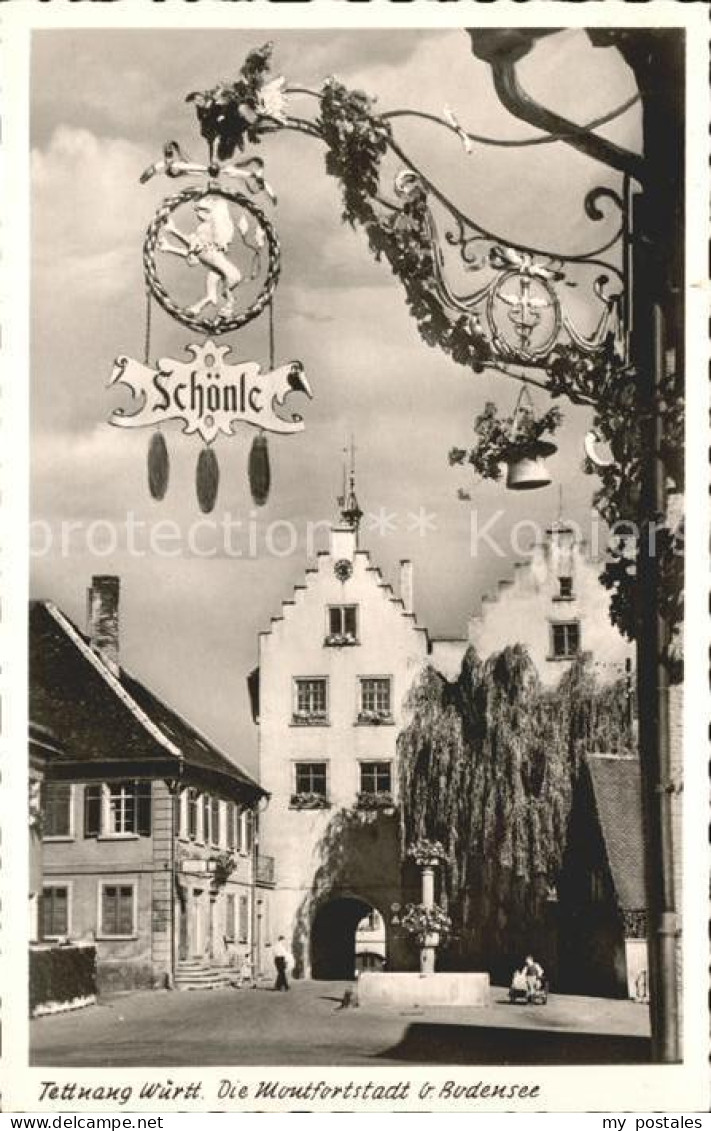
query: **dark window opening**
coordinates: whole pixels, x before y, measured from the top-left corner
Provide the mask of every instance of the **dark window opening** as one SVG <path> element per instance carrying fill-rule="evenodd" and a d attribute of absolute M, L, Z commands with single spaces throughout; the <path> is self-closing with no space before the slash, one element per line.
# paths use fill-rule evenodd
<path fill-rule="evenodd" d="M 69 892 L 67 886 L 43 886 L 41 901 L 41 932 L 43 938 L 49 939 L 67 936 L 69 932 L 68 908 L 69 902 Z"/>
<path fill-rule="evenodd" d="M 559 577 L 559 597 L 562 599 L 571 599 L 573 596 L 573 581 L 572 577 Z"/>
<path fill-rule="evenodd" d="M 581 645 L 580 640 L 580 624 L 576 621 L 552 624 L 552 654 L 554 658 L 572 658 L 580 652 Z"/>
<path fill-rule="evenodd" d="M 295 792 L 300 795 L 307 794 L 317 794 L 323 797 L 327 796 L 327 774 L 325 762 L 316 762 L 314 763 L 297 763 L 295 767 Z"/>
<path fill-rule="evenodd" d="M 361 763 L 360 770 L 360 789 L 362 793 L 383 794 L 388 794 L 392 792 L 392 775 L 390 762 L 383 761 Z"/>
<path fill-rule="evenodd" d="M 71 833 L 71 816 L 72 788 L 70 783 L 50 782 L 45 782 L 42 788 L 42 808 L 44 825 L 43 832 L 44 837 L 69 837 Z"/>

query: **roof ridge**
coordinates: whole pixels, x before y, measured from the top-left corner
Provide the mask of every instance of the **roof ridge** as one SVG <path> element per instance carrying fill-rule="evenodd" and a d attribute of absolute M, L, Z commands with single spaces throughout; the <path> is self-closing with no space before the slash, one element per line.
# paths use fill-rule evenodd
<path fill-rule="evenodd" d="M 56 622 L 83 655 L 99 673 L 117 697 L 144 727 L 150 735 L 171 753 L 182 761 L 183 753 L 164 733 L 160 727 L 152 721 L 146 713 L 123 686 L 120 681 L 107 667 L 61 610 L 51 601 L 47 600 L 42 603 Z"/>
<path fill-rule="evenodd" d="M 163 700 L 154 692 L 145 686 L 141 680 L 124 670 L 129 679 L 140 686 L 149 695 L 156 700 L 167 710 L 173 714 L 180 723 L 198 739 L 209 747 L 217 754 L 247 778 L 252 784 L 262 788 L 252 774 L 248 771 L 238 762 L 229 757 L 217 747 L 214 741 L 171 705 Z"/>

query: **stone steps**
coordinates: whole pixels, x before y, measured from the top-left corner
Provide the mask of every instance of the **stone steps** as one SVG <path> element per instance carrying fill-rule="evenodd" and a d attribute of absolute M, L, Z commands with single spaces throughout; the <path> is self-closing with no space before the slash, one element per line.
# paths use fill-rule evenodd
<path fill-rule="evenodd" d="M 181 960 L 177 966 L 175 976 L 175 988 L 180 991 L 191 990 L 221 989 L 229 987 L 234 982 L 238 972 L 228 967 L 211 965 L 207 962 L 199 959 Z"/>

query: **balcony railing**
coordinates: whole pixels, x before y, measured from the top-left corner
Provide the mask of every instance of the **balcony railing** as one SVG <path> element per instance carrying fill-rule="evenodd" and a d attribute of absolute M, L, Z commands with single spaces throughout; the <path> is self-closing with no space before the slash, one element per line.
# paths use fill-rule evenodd
<path fill-rule="evenodd" d="M 275 861 L 274 857 L 260 854 L 257 856 L 256 879 L 257 885 L 268 886 L 274 886 L 275 882 Z"/>

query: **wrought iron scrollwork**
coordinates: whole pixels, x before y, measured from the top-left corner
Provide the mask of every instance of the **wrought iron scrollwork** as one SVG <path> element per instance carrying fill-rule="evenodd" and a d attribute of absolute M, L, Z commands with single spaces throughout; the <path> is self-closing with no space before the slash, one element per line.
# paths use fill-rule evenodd
<path fill-rule="evenodd" d="M 625 286 L 624 244 L 628 220 L 625 198 L 607 185 L 590 190 L 584 200 L 584 212 L 593 223 L 607 220 L 610 213 L 601 204 L 608 201 L 620 211 L 620 222 L 612 236 L 594 248 L 571 254 L 507 242 L 501 236 L 459 213 L 446 213 L 443 232 L 426 180 L 410 167 L 397 174 L 393 185 L 402 212 L 416 196 L 424 203 L 424 232 L 431 252 L 437 296 L 453 317 L 467 316 L 473 329 L 487 340 L 495 362 L 536 367 L 544 366 L 558 344 L 570 344 L 591 358 L 607 350 L 622 364 L 626 363 L 627 351 L 624 302 Z M 582 330 L 570 308 L 563 288 L 578 289 L 582 302 L 600 310 L 592 329 Z M 447 248 L 458 254 L 459 287 L 453 281 L 456 265 L 447 261 Z M 620 263 L 602 256 L 618 248 Z M 462 285 L 473 275 L 478 283 L 471 289 Z"/>

